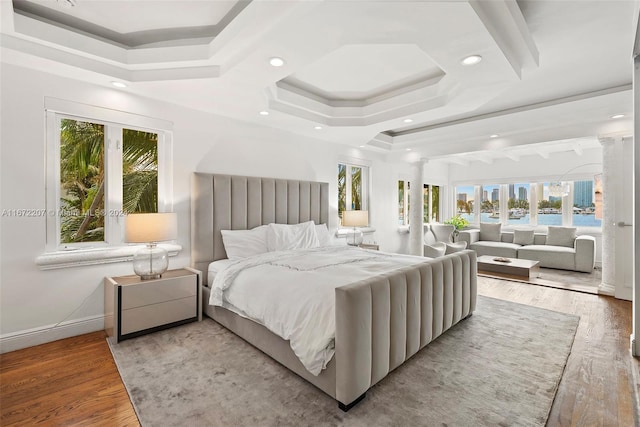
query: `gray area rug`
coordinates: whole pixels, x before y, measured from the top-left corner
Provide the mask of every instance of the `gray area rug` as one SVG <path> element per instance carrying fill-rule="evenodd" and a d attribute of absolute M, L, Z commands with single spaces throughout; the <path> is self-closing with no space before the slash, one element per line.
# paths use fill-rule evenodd
<path fill-rule="evenodd" d="M 178 327 L 114 344 L 109 342 L 116 363 L 142 425 L 149 426 L 436 426 L 544 426 L 573 343 L 579 317 L 480 296 L 476 312 L 438 338 L 368 391 L 366 398 L 347 413 L 341 411 L 334 400 L 210 319 Z"/>

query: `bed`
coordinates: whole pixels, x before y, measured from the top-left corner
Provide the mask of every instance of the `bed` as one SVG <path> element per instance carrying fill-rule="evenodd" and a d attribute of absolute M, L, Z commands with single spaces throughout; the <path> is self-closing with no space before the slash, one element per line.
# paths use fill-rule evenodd
<path fill-rule="evenodd" d="M 348 410 L 364 398 L 367 390 L 452 326 L 472 314 L 476 306 L 477 280 L 475 252 L 467 250 L 435 259 L 426 258 L 413 265 L 407 265 L 335 288 L 335 321 L 334 356 L 318 375 L 311 374 L 292 350 L 290 343 L 261 325 L 226 308 L 208 304 L 212 294 L 207 286 L 203 291 L 203 312 L 207 315 L 338 401 L 341 410 Z M 191 248 L 192 266 L 203 272 L 203 283 L 210 283 L 207 272 L 212 262 L 228 258 L 222 240 L 222 230 L 247 230 L 271 223 L 296 224 L 312 221 L 317 224 L 328 224 L 328 183 L 213 174 L 195 173 L 192 180 L 191 209 Z"/>

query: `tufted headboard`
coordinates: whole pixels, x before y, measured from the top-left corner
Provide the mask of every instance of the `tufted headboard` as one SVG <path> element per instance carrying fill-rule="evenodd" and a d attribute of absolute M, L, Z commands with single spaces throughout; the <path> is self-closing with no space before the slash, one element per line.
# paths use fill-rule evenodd
<path fill-rule="evenodd" d="M 207 283 L 207 274 L 208 266 L 212 261 L 227 258 L 220 231 L 250 229 L 264 224 L 275 223 L 295 224 L 311 220 L 317 224 L 328 223 L 328 183 L 216 174 L 194 173 L 192 178 L 191 201 L 191 265 L 203 273 L 203 283 Z"/>

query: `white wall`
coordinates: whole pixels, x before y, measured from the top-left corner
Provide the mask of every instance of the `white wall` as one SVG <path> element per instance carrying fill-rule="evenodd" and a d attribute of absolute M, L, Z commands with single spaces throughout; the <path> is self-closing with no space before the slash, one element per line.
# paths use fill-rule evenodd
<path fill-rule="evenodd" d="M 565 180 L 593 179 L 594 175 L 602 172 L 602 148 L 593 148 L 584 150 L 582 155 L 578 155 L 573 151 L 557 153 L 551 153 L 548 159 L 538 155 L 522 156 L 518 162 L 507 158 L 496 160 L 492 165 L 481 162 L 472 162 L 469 166 L 454 165 L 450 166 L 450 199 L 452 204 L 456 201 L 453 192 L 456 185 L 515 183 L 521 183 L 547 181 L 561 178 L 568 171 L 575 169 L 564 177 Z M 601 266 L 602 258 L 602 235 L 600 229 L 588 228 L 578 228 L 578 234 L 586 234 L 593 235 L 596 239 L 596 263 Z"/>
<path fill-rule="evenodd" d="M 190 264 L 190 206 L 190 174 L 196 171 L 323 181 L 330 183 L 330 227 L 337 227 L 337 165 L 339 161 L 361 159 L 371 166 L 371 225 L 377 229 L 376 233 L 366 236 L 365 241 L 377 241 L 383 250 L 395 251 L 402 248 L 402 237 L 397 230 L 397 181 L 400 168 L 386 164 L 382 155 L 340 145 L 312 140 L 271 128 L 249 124 L 135 96 L 124 91 L 88 84 L 33 70 L 1 64 L 1 106 L 0 209 L 45 209 L 45 162 L 44 97 L 53 97 L 168 120 L 174 123 L 174 211 L 178 213 L 180 254 L 170 260 L 170 269 Z M 103 324 L 103 277 L 132 274 L 131 263 L 118 263 L 41 271 L 35 264 L 35 258 L 43 253 L 45 248 L 45 217 L 10 217 L 1 217 L 0 238 L 0 343 L 2 352 L 100 329 Z"/>

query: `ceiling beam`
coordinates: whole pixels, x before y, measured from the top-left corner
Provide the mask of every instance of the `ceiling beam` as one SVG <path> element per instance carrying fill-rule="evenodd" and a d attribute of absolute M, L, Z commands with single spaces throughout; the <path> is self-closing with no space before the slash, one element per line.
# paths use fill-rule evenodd
<path fill-rule="evenodd" d="M 504 152 L 505 157 L 513 161 L 518 162 L 520 161 L 520 156 L 517 154 L 510 152 Z"/>

